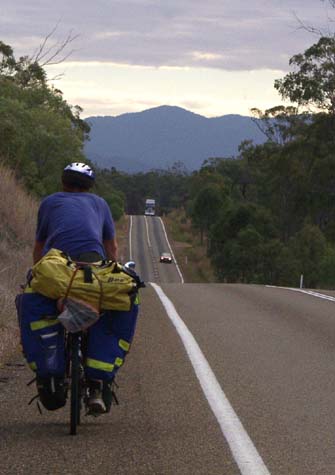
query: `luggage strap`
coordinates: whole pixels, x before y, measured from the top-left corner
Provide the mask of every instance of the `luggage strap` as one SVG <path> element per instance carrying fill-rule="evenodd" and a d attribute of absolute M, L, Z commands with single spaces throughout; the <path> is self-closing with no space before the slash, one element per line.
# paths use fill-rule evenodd
<path fill-rule="evenodd" d="M 92 270 L 91 266 L 87 265 L 87 263 L 76 263 L 76 267 L 73 272 L 68 286 L 65 294 L 64 299 L 65 300 L 68 298 L 74 279 L 79 269 L 84 271 L 84 282 L 87 283 L 93 283 L 93 280 L 92 275 L 97 279 L 100 289 L 98 308 L 99 313 L 101 313 L 101 307 L 103 296 L 103 288 L 102 283 L 100 279 L 96 273 Z"/>

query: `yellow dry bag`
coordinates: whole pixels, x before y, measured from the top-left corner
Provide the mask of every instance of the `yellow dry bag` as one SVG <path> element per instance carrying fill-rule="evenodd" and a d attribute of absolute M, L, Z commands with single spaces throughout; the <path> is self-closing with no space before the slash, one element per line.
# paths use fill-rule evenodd
<path fill-rule="evenodd" d="M 126 272 L 121 264 L 113 261 L 102 261 L 98 263 L 80 263 L 72 261 L 66 254 L 59 250 L 55 249 L 51 249 L 44 257 L 33 266 L 32 271 L 32 277 L 30 284 L 32 291 L 53 299 L 70 297 L 80 299 L 89 303 L 99 310 L 105 309 L 129 311 L 136 297 L 138 288 L 138 281 L 135 276 Z"/>

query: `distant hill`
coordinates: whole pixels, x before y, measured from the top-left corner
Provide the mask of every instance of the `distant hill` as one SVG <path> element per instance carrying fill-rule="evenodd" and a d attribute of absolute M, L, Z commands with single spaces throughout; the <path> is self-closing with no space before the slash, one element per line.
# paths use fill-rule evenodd
<path fill-rule="evenodd" d="M 235 115 L 227 115 L 215 118 L 207 118 L 178 107 L 162 106 L 137 113 L 129 113 L 114 117 L 109 116 L 101 117 L 90 117 L 85 120 L 91 125 L 91 140 L 85 144 L 85 153 L 88 158 L 102 167 L 114 167 L 120 170 L 130 172 L 147 171 L 154 168 L 167 168 L 177 161 L 182 161 L 190 171 L 200 168 L 204 160 L 210 157 L 227 157 L 236 156 L 238 152 L 238 147 L 243 140 L 252 140 L 256 143 L 263 143 L 265 138 L 250 117 Z"/>

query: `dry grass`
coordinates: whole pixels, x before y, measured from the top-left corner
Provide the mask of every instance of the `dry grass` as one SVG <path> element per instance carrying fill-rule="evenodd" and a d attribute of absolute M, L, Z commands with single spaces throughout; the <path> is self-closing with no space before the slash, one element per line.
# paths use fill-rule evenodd
<path fill-rule="evenodd" d="M 175 256 L 180 267 L 185 281 L 190 283 L 215 282 L 216 280 L 214 273 L 211 267 L 210 262 L 206 255 L 206 247 L 200 243 L 200 239 L 192 227 L 189 219 L 187 219 L 183 210 L 176 210 L 166 215 L 163 219 L 169 239 L 174 251 Z"/>
<path fill-rule="evenodd" d="M 38 205 L 37 201 L 30 197 L 17 182 L 12 172 L 0 165 L 0 362 L 5 360 L 10 353 L 18 347 L 18 329 L 16 321 L 15 298 L 20 289 L 20 284 L 24 281 L 25 275 L 32 262 L 32 249 Z"/>
<path fill-rule="evenodd" d="M 0 237 L 10 239 L 13 245 L 24 242 L 31 246 L 34 236 L 38 202 L 28 195 L 26 191 L 18 184 L 12 172 L 6 168 L 0 165 L 0 233 Z"/>
<path fill-rule="evenodd" d="M 129 254 L 128 232 L 129 228 L 129 216 L 125 215 L 116 223 L 115 222 L 116 228 L 116 233 L 118 245 L 118 260 L 123 263 L 124 263 L 128 260 Z"/>

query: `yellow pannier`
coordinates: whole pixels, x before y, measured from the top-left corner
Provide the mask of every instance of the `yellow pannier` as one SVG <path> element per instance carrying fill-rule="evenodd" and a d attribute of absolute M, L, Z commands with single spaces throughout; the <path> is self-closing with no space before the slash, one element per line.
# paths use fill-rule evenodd
<path fill-rule="evenodd" d="M 30 284 L 32 290 L 45 296 L 54 299 L 70 297 L 80 299 L 89 303 L 99 310 L 105 309 L 116 310 L 129 311 L 136 297 L 138 287 L 136 279 L 124 271 L 122 265 L 116 262 L 110 261 L 95 263 L 78 263 L 71 260 L 66 254 L 59 250 L 55 249 L 51 249 L 44 257 L 33 266 L 32 271 L 32 277 Z"/>

